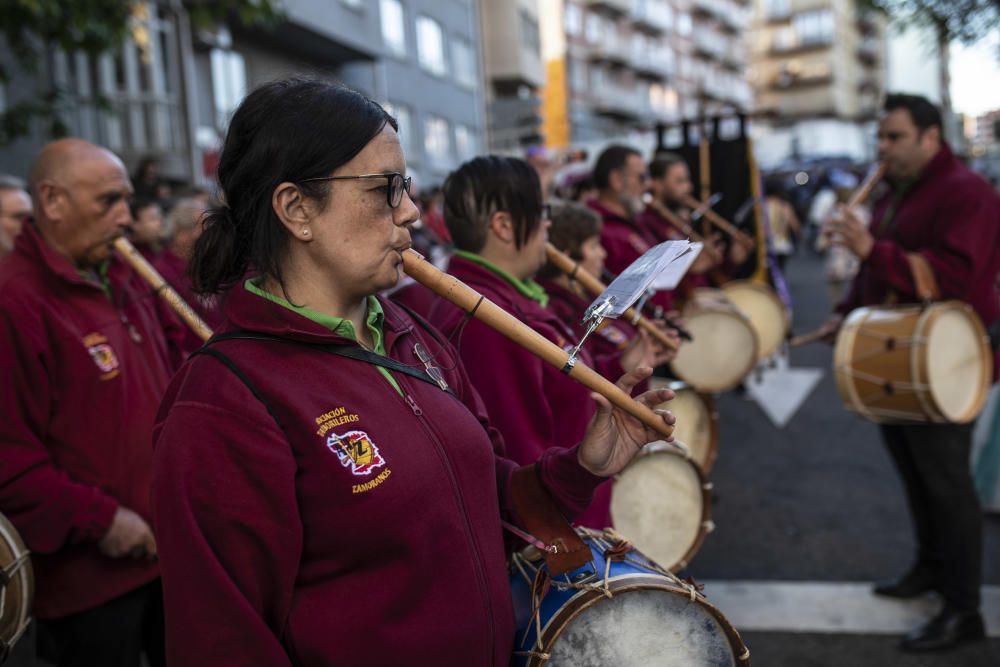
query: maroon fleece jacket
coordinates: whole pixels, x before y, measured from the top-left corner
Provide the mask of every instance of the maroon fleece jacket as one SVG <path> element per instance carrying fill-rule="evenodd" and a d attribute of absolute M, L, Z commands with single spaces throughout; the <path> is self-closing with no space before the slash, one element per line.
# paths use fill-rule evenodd
<path fill-rule="evenodd" d="M 430 321 L 455 343 L 474 387 L 485 403 L 491 422 L 503 435 L 507 456 L 521 464 L 529 464 L 551 448 L 563 449 L 579 443 L 596 408 L 585 387 L 478 320 L 469 320 L 462 310 L 439 298 L 431 308 Z M 569 350 L 577 341 L 573 333 L 555 313 L 517 291 L 511 284 L 489 269 L 459 256 L 450 259 L 449 272 L 561 348 Z M 609 527 L 610 481 L 599 488 L 591 505 L 576 518 L 577 524 L 597 528 Z M 592 369 L 596 365 L 585 347 L 578 358 Z"/>
<path fill-rule="evenodd" d="M 131 291 L 129 273 L 123 266 L 109 271 L 111 298 L 98 283 L 82 277 L 69 261 L 46 244 L 32 224 L 26 224 L 13 253 L 0 263 L 0 387 L 0 510 L 15 524 L 33 555 L 36 591 L 33 614 L 42 619 L 56 618 L 94 607 L 157 578 L 157 564 L 130 558 L 112 559 L 101 554 L 96 546 L 110 526 L 116 508 L 122 503 L 149 520 L 149 496 L 152 456 L 151 431 L 156 410 L 168 382 L 167 348 L 151 302 Z"/>
<path fill-rule="evenodd" d="M 1000 196 L 992 186 L 961 163 L 946 144 L 940 150 L 925 168 L 915 183 L 907 189 L 887 192 L 875 205 L 870 228 L 876 239 L 871 254 L 862 264 L 848 295 L 837 307 L 838 312 L 845 314 L 857 307 L 886 303 L 890 293 L 895 293 L 897 303 L 914 303 L 919 301 L 906 254 L 916 252 L 923 256 L 933 271 L 943 298 L 964 301 L 972 307 L 987 327 L 1000 317 L 1000 296 L 997 291 L 996 280 L 1000 265 Z M 1000 355 L 995 355 L 996 370 L 1000 371 Z M 881 224 L 893 208 L 894 212 L 886 225 Z"/>
<path fill-rule="evenodd" d="M 607 253 L 605 264 L 608 271 L 615 275 L 619 274 L 660 241 L 634 219 L 623 217 L 602 205 L 597 199 L 587 202 L 587 206 L 601 216 L 602 221 L 601 244 Z M 672 293 L 667 290 L 660 290 L 649 300 L 650 304 L 661 307 L 666 311 L 670 310 L 673 304 Z"/>
<path fill-rule="evenodd" d="M 374 366 L 307 347 L 301 343 L 353 343 L 307 318 L 239 287 L 226 297 L 226 327 L 277 335 L 285 341 L 224 341 L 213 346 L 235 363 L 261 398 L 216 358 L 194 355 L 174 378 L 163 403 L 155 434 L 153 501 L 164 588 L 168 663 L 183 666 L 390 665 L 507 665 L 512 650 L 514 622 L 500 518 L 510 515 L 509 479 L 517 464 L 494 453 L 503 447 L 452 348 L 385 299 L 384 342 L 388 357 L 421 369 L 414 347 L 419 342 L 433 357 L 454 393 L 395 371 L 402 396 Z M 574 449 L 548 452 L 537 464 L 537 473 L 563 512 L 572 515 L 588 503 L 594 486 L 602 480 L 579 467 Z"/>

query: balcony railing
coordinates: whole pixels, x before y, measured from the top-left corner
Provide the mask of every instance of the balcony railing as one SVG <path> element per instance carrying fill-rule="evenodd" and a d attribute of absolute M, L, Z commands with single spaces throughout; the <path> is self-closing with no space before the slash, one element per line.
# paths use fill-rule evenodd
<path fill-rule="evenodd" d="M 675 74 L 675 63 L 673 53 L 668 49 L 662 48 L 647 48 L 633 47 L 630 62 L 633 69 L 643 75 L 658 78 L 666 78 Z"/>
<path fill-rule="evenodd" d="M 632 0 L 584 0 L 584 4 L 589 7 L 596 9 L 603 9 L 618 14 L 628 14 L 632 9 Z"/>
<path fill-rule="evenodd" d="M 638 27 L 660 33 L 667 31 L 671 28 L 671 15 L 665 3 L 652 0 L 633 0 L 631 15 L 632 20 Z"/>

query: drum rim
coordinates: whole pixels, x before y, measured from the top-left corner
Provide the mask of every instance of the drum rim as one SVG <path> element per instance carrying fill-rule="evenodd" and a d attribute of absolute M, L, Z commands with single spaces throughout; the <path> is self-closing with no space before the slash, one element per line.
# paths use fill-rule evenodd
<path fill-rule="evenodd" d="M 775 353 L 780 347 L 791 327 L 791 316 L 787 307 L 781 300 L 776 291 L 765 283 L 757 282 L 747 279 L 737 279 L 723 284 L 719 287 L 723 292 L 736 290 L 747 288 L 764 296 L 778 305 L 781 314 L 784 333 L 773 348 L 767 351 L 759 345 L 758 354 L 760 359 L 764 359 Z M 752 323 L 754 319 L 747 316 Z"/>
<path fill-rule="evenodd" d="M 694 557 L 698 553 L 709 533 L 715 529 L 712 520 L 712 504 L 711 493 L 713 486 L 702 469 L 690 456 L 670 447 L 658 446 L 655 442 L 648 445 L 619 473 L 615 475 L 612 485 L 611 494 L 611 504 L 614 498 L 614 487 L 620 476 L 635 463 L 649 457 L 663 453 L 679 457 L 690 465 L 698 478 L 702 501 L 702 510 L 697 533 L 693 542 L 677 562 L 669 565 L 660 563 L 649 556 L 647 552 L 638 547 L 629 537 L 625 536 L 636 549 L 652 562 L 674 574 L 688 566 Z"/>
<path fill-rule="evenodd" d="M 733 309 L 724 311 L 714 311 L 743 321 L 751 332 L 752 354 L 748 356 L 748 361 L 737 379 L 724 382 L 711 382 L 697 384 L 684 376 L 683 371 L 677 367 L 676 360 L 670 362 L 671 369 L 677 377 L 690 386 L 701 392 L 712 393 L 727 391 L 736 387 L 751 373 L 760 359 L 759 352 L 759 338 L 748 317 L 741 311 L 730 304 Z M 682 344 L 681 351 L 686 348 Z"/>
<path fill-rule="evenodd" d="M 682 390 L 691 390 L 703 403 L 709 416 L 709 443 L 704 464 L 692 457 L 694 461 L 707 476 L 714 466 L 718 456 L 719 442 L 719 414 L 715 404 L 715 400 L 712 394 L 701 391 L 681 380 L 671 380 L 655 377 L 650 379 L 650 389 L 667 388 L 677 393 Z M 670 410 L 670 401 L 665 401 L 666 409 Z M 682 443 L 688 445 L 683 439 L 677 439 Z"/>
<path fill-rule="evenodd" d="M 975 339 L 979 342 L 979 350 L 982 358 L 988 362 L 981 376 L 976 398 L 963 414 L 953 417 L 947 415 L 931 389 L 929 371 L 929 360 L 926 355 L 918 355 L 915 347 L 911 352 L 911 367 L 913 368 L 915 381 L 928 386 L 928 392 L 917 392 L 918 401 L 940 422 L 961 424 L 970 422 L 977 417 L 985 403 L 992 380 L 993 359 L 986 330 L 977 314 L 968 304 L 955 300 L 932 303 L 923 311 L 915 328 L 915 334 L 925 339 L 933 322 L 947 312 L 954 311 L 963 313 L 966 320 L 973 326 Z"/>
<path fill-rule="evenodd" d="M 12 563 L 19 559 L 23 559 L 21 563 L 15 567 L 11 582 L 19 581 L 19 590 L 18 605 L 14 610 L 11 618 L 12 624 L 10 637 L 0 634 L 0 642 L 9 647 L 13 646 L 23 635 L 31 621 L 31 610 L 34 598 L 34 575 L 30 553 L 13 523 L 4 515 L 0 513 L 0 552 L 5 557 L 9 557 Z M 3 591 L 5 606 L 7 601 L 6 597 L 7 591 L 5 586 Z M 5 629 L 0 626 L 0 633 Z"/>
<path fill-rule="evenodd" d="M 671 578 L 661 575 L 642 573 L 638 574 L 621 575 L 608 580 L 608 588 L 613 596 L 640 590 L 656 589 L 686 598 L 703 606 L 719 624 L 728 640 L 738 665 L 742 667 L 750 667 L 749 650 L 734 626 L 704 595 L 697 591 L 692 595 L 683 582 L 675 583 Z M 534 649 L 548 654 L 567 626 L 585 611 L 597 603 L 607 598 L 601 590 L 581 590 L 566 601 L 542 628 L 541 634 L 536 640 Z M 531 655 L 526 663 L 530 667 L 540 667 L 547 662 L 537 655 Z"/>

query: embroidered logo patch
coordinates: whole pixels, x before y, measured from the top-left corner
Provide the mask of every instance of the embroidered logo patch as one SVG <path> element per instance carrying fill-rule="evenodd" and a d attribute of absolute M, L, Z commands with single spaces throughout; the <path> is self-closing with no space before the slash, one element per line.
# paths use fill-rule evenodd
<path fill-rule="evenodd" d="M 620 347 L 625 346 L 628 342 L 627 336 L 619 329 L 612 325 L 601 327 L 598 329 L 598 333 L 606 340 Z"/>
<path fill-rule="evenodd" d="M 350 431 L 342 435 L 331 433 L 326 442 L 328 448 L 337 455 L 340 462 L 344 467 L 349 467 L 354 475 L 361 476 L 367 475 L 375 469 L 385 465 L 385 461 L 379 452 L 378 448 L 365 431 Z"/>
<path fill-rule="evenodd" d="M 87 334 L 82 341 L 87 348 L 89 354 L 102 374 L 100 379 L 105 380 L 110 379 L 118 375 L 120 365 L 114 350 L 110 345 L 107 338 L 101 334 L 97 333 Z"/>

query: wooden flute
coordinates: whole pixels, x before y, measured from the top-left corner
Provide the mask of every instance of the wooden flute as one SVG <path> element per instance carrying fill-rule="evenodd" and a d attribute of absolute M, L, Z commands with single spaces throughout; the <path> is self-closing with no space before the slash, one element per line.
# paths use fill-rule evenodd
<path fill-rule="evenodd" d="M 412 278 L 440 296 L 486 324 L 556 368 L 567 372 L 568 376 L 608 399 L 612 404 L 633 416 L 641 422 L 666 437 L 672 436 L 673 428 L 651 409 L 637 402 L 622 389 L 582 363 L 577 362 L 567 371 L 568 353 L 458 279 L 437 269 L 418 252 L 408 249 L 401 253 L 404 271 Z"/>
<path fill-rule="evenodd" d="M 755 240 L 719 215 L 709 207 L 704 209 L 703 216 L 713 224 L 729 235 L 735 241 L 741 244 L 748 250 L 753 250 L 755 246 Z M 681 203 L 694 210 L 704 208 L 704 203 L 699 201 L 690 195 L 685 195 L 681 197 Z"/>
<path fill-rule="evenodd" d="M 119 237 L 114 243 L 114 247 L 122 257 L 164 300 L 193 331 L 203 340 L 208 340 L 212 335 L 211 329 L 165 280 L 158 272 L 125 237 Z"/>
<path fill-rule="evenodd" d="M 588 292 L 595 297 L 600 296 L 606 289 L 604 283 L 581 267 L 577 262 L 550 243 L 546 243 L 546 251 L 548 260 L 567 275 L 570 279 L 575 280 Z M 646 331 L 659 342 L 670 349 L 677 350 L 679 346 L 678 342 L 669 337 L 651 321 L 644 316 L 640 315 L 636 325 Z M 630 322 L 635 322 L 636 313 L 634 308 L 630 308 L 623 313 L 623 317 Z"/>

